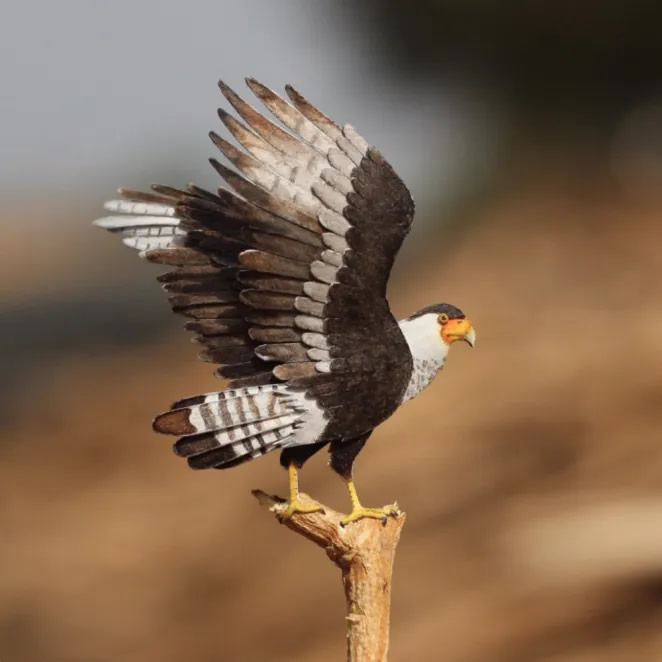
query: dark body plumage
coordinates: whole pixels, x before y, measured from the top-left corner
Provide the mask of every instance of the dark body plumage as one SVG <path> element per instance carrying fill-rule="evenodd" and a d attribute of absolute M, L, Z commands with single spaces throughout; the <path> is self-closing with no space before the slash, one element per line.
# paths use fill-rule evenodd
<path fill-rule="evenodd" d="M 213 132 L 210 138 L 240 173 L 211 158 L 212 165 L 231 188 L 210 192 L 192 185 L 183 190 L 154 185 L 153 192 L 121 191 L 125 200 L 108 202 L 107 209 L 120 214 L 97 221 L 100 226 L 123 235 L 125 243 L 140 250 L 145 259 L 176 267 L 159 278 L 175 312 L 189 318 L 186 325 L 202 348 L 201 359 L 218 364 L 217 376 L 231 380 L 224 391 L 180 400 L 153 422 L 156 431 L 181 436 L 174 449 L 194 468 L 228 468 L 275 449 L 282 449 L 281 463 L 301 465 L 315 452 L 329 443 L 332 468 L 349 477 L 352 463 L 374 428 L 393 414 L 402 401 L 415 368 L 409 346 L 386 301 L 386 288 L 393 261 L 413 221 L 414 204 L 406 187 L 380 153 L 365 142 L 349 124 L 341 128 L 288 86 L 289 103 L 251 78 L 247 84 L 289 131 L 266 119 L 221 82 L 221 90 L 246 124 L 219 109 L 220 119 L 246 151 L 241 150 Z M 452 307 L 451 315 L 464 315 Z"/>

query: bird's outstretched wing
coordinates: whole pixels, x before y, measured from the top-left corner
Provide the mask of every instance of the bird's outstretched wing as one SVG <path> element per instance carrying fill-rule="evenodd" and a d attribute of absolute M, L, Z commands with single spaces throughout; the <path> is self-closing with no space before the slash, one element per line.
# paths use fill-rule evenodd
<path fill-rule="evenodd" d="M 353 395 L 358 407 L 370 393 L 376 402 L 393 402 L 394 397 L 376 398 L 375 388 L 389 390 L 390 397 L 406 385 L 411 366 L 402 366 L 402 353 L 408 349 L 385 298 L 387 280 L 396 254 L 413 220 L 413 202 L 406 187 L 383 157 L 349 125 L 338 126 L 288 85 L 289 102 L 251 78 L 246 84 L 286 128 L 282 128 L 259 113 L 221 82 L 220 89 L 244 122 L 219 109 L 220 118 L 244 151 L 212 132 L 211 139 L 239 173 L 211 158 L 212 165 L 234 191 L 222 188 L 214 194 L 190 185 L 184 191 L 156 185 L 151 193 L 121 190 L 124 199 L 108 202 L 105 207 L 116 214 L 96 221 L 97 225 L 122 235 L 124 243 L 139 250 L 147 260 L 177 267 L 160 277 L 174 311 L 191 319 L 186 325 L 203 348 L 200 358 L 221 365 L 216 374 L 231 379 L 230 388 L 287 381 L 321 402 L 332 422 L 333 410 L 341 407 L 338 394 Z M 372 427 L 370 421 L 357 415 L 356 428 Z M 348 432 L 352 417 L 345 411 L 343 436 Z"/>

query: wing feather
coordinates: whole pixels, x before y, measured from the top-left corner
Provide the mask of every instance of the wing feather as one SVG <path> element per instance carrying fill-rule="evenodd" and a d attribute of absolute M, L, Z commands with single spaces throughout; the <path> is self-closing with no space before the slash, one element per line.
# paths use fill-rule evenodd
<path fill-rule="evenodd" d="M 186 326 L 202 349 L 201 359 L 220 364 L 216 374 L 240 387 L 286 381 L 299 385 L 328 409 L 328 434 L 353 435 L 360 426 L 374 426 L 384 410 L 368 416 L 363 406 L 337 416 L 340 395 L 364 402 L 383 383 L 391 383 L 388 402 L 401 386 L 398 371 L 406 345 L 385 299 L 386 285 L 395 256 L 414 218 L 410 194 L 385 159 L 364 140 L 352 126 L 335 123 L 290 86 L 286 86 L 287 100 L 251 77 L 245 82 L 281 126 L 256 110 L 221 81 L 220 90 L 242 120 L 220 109 L 219 116 L 238 146 L 212 131 L 209 137 L 236 171 L 211 158 L 211 164 L 228 186 L 212 192 L 190 185 L 183 189 L 155 185 L 151 192 L 120 190 L 120 198 L 105 205 L 110 214 L 96 224 L 118 235 L 148 260 L 176 268 L 159 277 L 173 311 L 190 319 Z M 204 458 L 206 439 L 198 442 Z"/>

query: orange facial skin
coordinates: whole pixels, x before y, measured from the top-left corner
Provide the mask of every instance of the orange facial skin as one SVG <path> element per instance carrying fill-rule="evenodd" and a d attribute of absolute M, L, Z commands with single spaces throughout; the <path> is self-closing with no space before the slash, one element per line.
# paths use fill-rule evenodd
<path fill-rule="evenodd" d="M 444 315 L 439 315 L 440 333 L 443 341 L 449 345 L 458 340 L 464 340 L 473 347 L 475 340 L 475 332 L 471 323 L 468 319 L 464 318 L 460 319 L 449 319 Z"/>

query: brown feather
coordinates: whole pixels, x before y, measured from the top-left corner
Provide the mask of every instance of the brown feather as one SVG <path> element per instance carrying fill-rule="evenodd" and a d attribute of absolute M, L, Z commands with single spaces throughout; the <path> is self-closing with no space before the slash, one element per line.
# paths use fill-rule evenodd
<path fill-rule="evenodd" d="M 256 374 L 264 372 L 264 368 L 267 367 L 264 362 L 256 357 L 252 361 L 248 362 L 231 365 L 222 366 L 216 370 L 217 377 L 234 379 L 253 376 Z"/>
<path fill-rule="evenodd" d="M 242 284 L 256 289 L 295 295 L 303 294 L 304 281 L 298 280 L 283 278 L 268 274 L 245 270 L 238 273 L 237 280 Z"/>
<path fill-rule="evenodd" d="M 300 131 L 302 122 L 308 124 L 300 112 L 272 90 L 253 78 L 246 78 L 246 84 L 251 90 L 278 119 L 293 132 L 301 135 Z"/>
<path fill-rule="evenodd" d="M 279 379 L 283 381 L 313 376 L 320 373 L 317 373 L 314 362 L 302 362 L 300 363 L 289 363 L 277 366 L 273 370 L 273 374 Z"/>
<path fill-rule="evenodd" d="M 243 250 L 249 249 L 249 242 L 241 242 L 232 239 L 219 233 L 199 231 L 189 231 L 187 237 L 187 243 L 191 246 L 210 253 L 211 262 L 215 264 L 220 264 L 231 267 L 239 267 L 238 256 Z"/>
<path fill-rule="evenodd" d="M 153 191 L 164 196 L 178 200 L 183 199 L 187 197 L 187 192 L 179 189 L 168 186 L 156 184 L 153 184 L 151 187 Z"/>
<path fill-rule="evenodd" d="M 302 362 L 308 360 L 307 351 L 306 347 L 300 343 L 294 342 L 292 343 L 264 344 L 255 348 L 255 354 L 266 361 L 291 362 Z"/>
<path fill-rule="evenodd" d="M 280 235 L 314 246 L 324 246 L 323 242 L 317 230 L 313 232 L 280 217 L 245 200 L 228 190 L 220 188 L 217 193 L 225 216 L 247 224 L 251 228 Z"/>
<path fill-rule="evenodd" d="M 215 336 L 227 333 L 236 333 L 245 330 L 247 326 L 245 319 L 235 318 L 223 318 L 225 319 L 192 321 L 185 324 L 185 329 L 204 336 Z"/>
<path fill-rule="evenodd" d="M 194 319 L 221 319 L 231 317 L 235 317 L 243 312 L 242 308 L 238 306 L 226 305 L 207 305 L 203 306 L 194 306 L 172 309 L 178 314 Z"/>
<path fill-rule="evenodd" d="M 230 289 L 229 284 L 220 279 L 203 278 L 205 279 L 191 280 L 181 279 L 164 283 L 162 287 L 167 292 L 179 294 L 197 294 L 212 293 L 218 297 L 220 301 L 225 302 L 238 301 L 238 292 L 234 289 Z"/>
<path fill-rule="evenodd" d="M 231 445 L 224 445 L 206 452 L 191 456 L 187 458 L 187 463 L 191 469 L 197 470 L 208 469 L 224 470 L 238 466 L 251 460 L 254 456 L 247 452 L 237 453 Z"/>
<path fill-rule="evenodd" d="M 219 87 L 222 93 L 235 109 L 254 131 L 284 154 L 299 153 L 306 151 L 314 154 L 313 149 L 302 143 L 293 136 L 269 120 L 245 102 L 230 88 L 219 80 Z"/>
<path fill-rule="evenodd" d="M 248 145 L 252 145 L 256 142 L 264 149 L 275 149 L 270 145 L 260 136 L 252 131 L 238 120 L 232 115 L 222 108 L 218 108 L 218 115 L 225 126 L 235 139 L 247 149 L 249 149 Z"/>
<path fill-rule="evenodd" d="M 196 335 L 191 338 L 192 342 L 203 345 L 208 348 L 212 348 L 230 346 L 246 346 L 251 344 L 251 339 L 245 335 L 220 334 L 215 336 L 204 336 Z"/>
<path fill-rule="evenodd" d="M 211 265 L 202 265 L 200 266 L 186 266 L 179 269 L 167 272 L 158 276 L 157 277 L 157 281 L 163 283 L 171 282 L 176 280 L 190 278 L 188 279 L 217 278 L 222 274 L 219 269 Z"/>
<path fill-rule="evenodd" d="M 252 232 L 252 247 L 257 248 L 276 255 L 309 263 L 320 258 L 322 251 L 318 248 L 272 234 L 268 234 L 259 232 Z"/>
<path fill-rule="evenodd" d="M 208 256 L 194 249 L 188 248 L 173 248 L 171 249 L 157 249 L 146 251 L 145 256 L 148 261 L 161 264 L 176 266 L 191 265 L 209 265 L 210 262 Z"/>
<path fill-rule="evenodd" d="M 238 378 L 233 380 L 228 383 L 227 388 L 233 389 L 242 388 L 250 386 L 262 385 L 272 383 L 274 380 L 273 374 L 270 370 L 265 372 L 260 372 L 248 377 Z"/>
<path fill-rule="evenodd" d="M 302 262 L 299 262 L 257 250 L 248 250 L 243 252 L 239 256 L 239 261 L 243 266 L 260 272 L 267 273 L 305 280 L 310 279 L 310 272 L 309 265 Z"/>
<path fill-rule="evenodd" d="M 240 294 L 240 301 L 245 304 L 253 308 L 264 310 L 273 310 L 292 311 L 296 310 L 294 305 L 295 297 L 290 295 L 276 294 L 261 290 L 243 290 Z"/>
<path fill-rule="evenodd" d="M 253 347 L 240 347 L 226 346 L 206 349 L 198 354 L 199 358 L 204 361 L 221 364 L 232 364 L 243 363 L 251 360 L 255 356 Z"/>
<path fill-rule="evenodd" d="M 214 168 L 229 185 L 245 198 L 257 206 L 293 223 L 318 234 L 322 234 L 322 228 L 318 221 L 315 217 L 300 209 L 295 203 L 279 198 L 264 190 L 212 158 L 209 161 Z"/>
<path fill-rule="evenodd" d="M 161 204 L 171 206 L 176 202 L 169 196 L 123 188 L 119 188 L 118 192 L 122 197 L 129 200 Z"/>
<path fill-rule="evenodd" d="M 177 311 L 180 309 L 194 306 L 223 304 L 236 301 L 238 295 L 234 292 L 223 292 L 221 293 L 206 293 L 197 295 L 183 294 L 176 294 L 168 297 L 168 301 L 174 310 Z"/>
<path fill-rule="evenodd" d="M 214 144 L 224 155 L 228 160 L 246 176 L 251 180 L 250 173 L 252 169 L 264 169 L 261 163 L 248 154 L 240 150 L 217 134 L 212 131 L 208 134 Z"/>
<path fill-rule="evenodd" d="M 174 450 L 175 454 L 181 457 L 186 457 L 199 454 L 213 449 L 220 446 L 213 433 L 203 433 L 197 435 L 187 436 L 177 440 L 174 445 Z"/>
<path fill-rule="evenodd" d="M 245 320 L 251 324 L 256 324 L 261 326 L 286 327 L 294 327 L 295 314 L 284 312 L 274 312 L 270 313 L 258 311 L 252 311 L 245 314 Z"/>
<path fill-rule="evenodd" d="M 176 205 L 176 213 L 181 218 L 180 225 L 182 229 L 209 234 L 213 237 L 221 237 L 242 243 L 252 243 L 251 229 L 246 220 L 235 219 L 227 216 L 223 207 L 203 200 L 187 200 Z"/>
<path fill-rule="evenodd" d="M 314 106 L 294 88 L 290 85 L 286 85 L 285 90 L 293 104 L 299 111 L 332 139 L 335 141 L 337 137 L 342 135 L 342 130 L 335 122 Z"/>
<path fill-rule="evenodd" d="M 205 199 L 212 202 L 218 204 L 219 200 L 218 196 L 216 194 L 201 188 L 193 184 L 188 184 L 186 187 L 186 191 L 190 194 L 197 198 L 201 199 Z"/>
<path fill-rule="evenodd" d="M 300 333 L 292 328 L 273 328 L 251 327 L 248 331 L 249 338 L 260 343 L 274 343 L 297 342 L 300 340 Z"/>
<path fill-rule="evenodd" d="M 194 433 L 196 429 L 189 421 L 189 409 L 185 408 L 171 411 L 158 415 L 154 420 L 152 425 L 154 430 L 161 433 L 175 435 L 185 435 Z"/>

